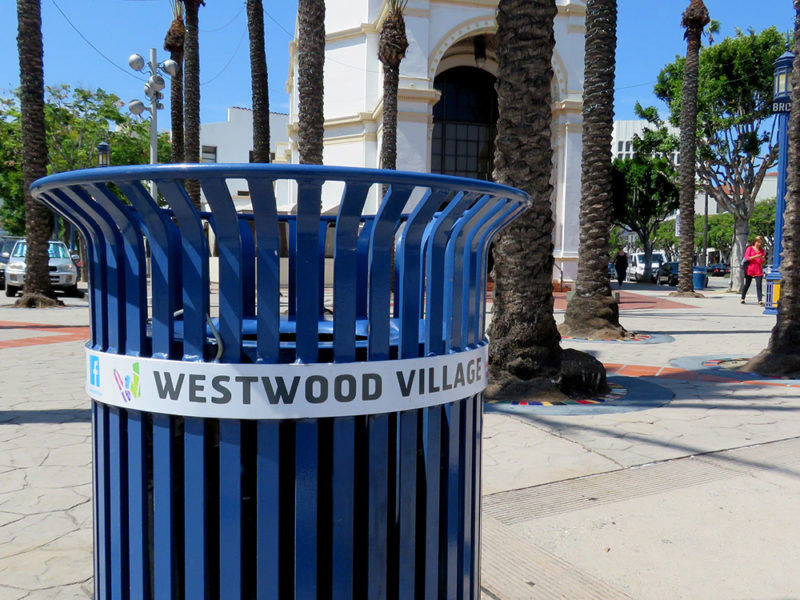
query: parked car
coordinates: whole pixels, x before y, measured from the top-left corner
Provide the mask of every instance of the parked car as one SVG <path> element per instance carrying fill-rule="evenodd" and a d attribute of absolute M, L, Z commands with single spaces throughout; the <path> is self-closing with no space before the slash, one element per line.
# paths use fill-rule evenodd
<path fill-rule="evenodd" d="M 679 263 L 675 261 L 673 262 L 667 262 L 662 264 L 658 269 L 656 273 L 656 283 L 660 285 L 676 286 L 678 282 L 678 275 Z"/>
<path fill-rule="evenodd" d="M 50 278 L 51 285 L 56 290 L 62 290 L 65 294 L 79 297 L 83 295 L 77 288 L 78 275 L 77 266 L 66 245 L 60 241 L 50 241 L 48 247 Z M 16 242 L 11 252 L 6 270 L 6 285 L 5 292 L 7 297 L 14 297 L 24 284 L 26 268 L 26 262 L 27 242 L 22 238 Z"/>
<path fill-rule="evenodd" d="M 645 253 L 634 253 L 629 256 L 627 272 L 627 280 L 632 281 L 643 281 L 645 277 Z M 650 281 L 656 283 L 656 274 L 659 268 L 664 262 L 663 254 L 659 252 L 653 252 L 651 256 Z"/>
<path fill-rule="evenodd" d="M 730 273 L 730 265 L 723 263 L 719 263 L 708 266 L 708 270 L 709 274 L 713 276 L 722 276 L 726 275 Z"/>
<path fill-rule="evenodd" d="M 5 288 L 5 270 L 10 258 L 11 252 L 15 244 L 22 238 L 14 236 L 4 236 L 0 238 L 0 289 Z"/>

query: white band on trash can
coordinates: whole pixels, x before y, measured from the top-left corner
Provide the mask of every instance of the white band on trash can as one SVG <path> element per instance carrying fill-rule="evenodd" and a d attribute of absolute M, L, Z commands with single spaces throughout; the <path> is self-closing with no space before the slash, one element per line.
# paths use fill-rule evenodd
<path fill-rule="evenodd" d="M 366 362 L 301 364 L 235 364 L 194 362 L 136 357 L 95 351 L 87 348 L 87 392 L 91 398 L 104 404 L 153 413 L 212 418 L 249 419 L 297 419 L 377 414 L 423 408 L 456 401 L 481 393 L 488 384 L 488 347 L 484 344 L 477 348 L 456 353 L 420 358 Z"/>

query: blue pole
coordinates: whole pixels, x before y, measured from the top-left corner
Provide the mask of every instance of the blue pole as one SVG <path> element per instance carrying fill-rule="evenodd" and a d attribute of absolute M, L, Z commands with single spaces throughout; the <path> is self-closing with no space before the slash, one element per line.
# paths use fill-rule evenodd
<path fill-rule="evenodd" d="M 777 305 L 780 295 L 780 284 L 781 278 L 780 271 L 785 202 L 788 159 L 788 121 L 791 108 L 791 74 L 794 55 L 790 52 L 786 52 L 775 61 L 775 73 L 773 94 L 772 111 L 777 114 L 778 124 L 778 142 L 779 146 L 777 190 L 775 212 L 775 223 L 772 264 L 766 276 L 766 300 L 764 314 L 777 314 Z"/>

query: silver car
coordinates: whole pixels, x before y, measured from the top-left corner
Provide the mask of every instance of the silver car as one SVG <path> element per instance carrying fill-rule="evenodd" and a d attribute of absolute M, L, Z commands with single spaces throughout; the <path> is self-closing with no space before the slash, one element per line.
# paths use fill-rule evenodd
<path fill-rule="evenodd" d="M 50 241 L 48 247 L 50 281 L 53 288 L 57 290 L 63 290 L 67 295 L 82 296 L 77 287 L 78 275 L 77 267 L 65 243 L 58 241 Z M 6 270 L 6 287 L 5 292 L 7 297 L 14 297 L 22 287 L 25 281 L 27 242 L 19 239 L 13 247 Z"/>

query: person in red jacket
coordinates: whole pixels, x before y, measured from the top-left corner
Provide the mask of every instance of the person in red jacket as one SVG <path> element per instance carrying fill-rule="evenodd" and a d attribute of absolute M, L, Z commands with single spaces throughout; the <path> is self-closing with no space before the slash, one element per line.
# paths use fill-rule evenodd
<path fill-rule="evenodd" d="M 763 238 L 757 235 L 752 245 L 748 246 L 745 251 L 744 262 L 746 263 L 744 277 L 745 281 L 742 290 L 740 303 L 745 304 L 745 297 L 753 279 L 755 279 L 758 304 L 763 307 L 762 294 L 763 266 L 766 261 L 766 255 L 763 246 Z"/>

